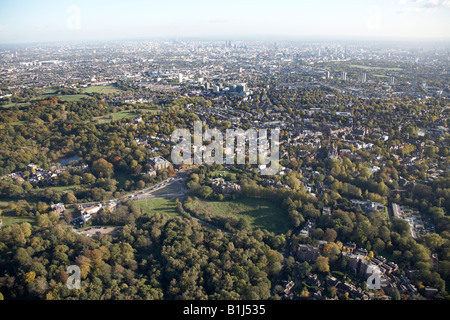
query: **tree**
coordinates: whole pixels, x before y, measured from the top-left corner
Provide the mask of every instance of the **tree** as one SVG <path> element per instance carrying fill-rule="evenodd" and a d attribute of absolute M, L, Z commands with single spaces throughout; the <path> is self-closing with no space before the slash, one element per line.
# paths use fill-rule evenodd
<path fill-rule="evenodd" d="M 329 242 L 334 242 L 336 240 L 337 236 L 337 232 L 333 229 L 327 228 L 324 234 L 324 235 L 323 239 Z"/>
<path fill-rule="evenodd" d="M 309 263 L 305 261 L 306 262 L 304 262 L 300 264 L 298 269 L 299 273 L 299 277 L 303 277 L 309 274 L 312 270 L 312 268 Z"/>
<path fill-rule="evenodd" d="M 205 198 L 205 199 L 209 197 L 213 192 L 212 188 L 208 186 L 204 186 L 200 188 L 198 195 L 201 197 Z"/>
<path fill-rule="evenodd" d="M 329 261 L 328 257 L 325 257 L 321 256 L 317 258 L 315 263 L 313 267 L 313 270 L 317 272 L 324 272 L 322 273 L 328 272 L 330 271 L 329 262 Z"/>
<path fill-rule="evenodd" d="M 71 192 L 67 192 L 63 195 L 62 200 L 65 204 L 68 204 L 75 203 L 77 200 L 76 196 Z"/>
<path fill-rule="evenodd" d="M 93 167 L 93 172 L 99 177 L 105 177 L 109 178 L 110 177 L 114 174 L 114 170 L 113 165 L 106 160 L 102 158 L 99 159 L 93 162 L 92 169 Z"/>
<path fill-rule="evenodd" d="M 96 178 L 95 177 L 95 176 L 90 173 L 85 173 L 84 175 L 83 173 L 82 180 L 84 184 L 91 184 L 95 183 Z"/>
<path fill-rule="evenodd" d="M 139 180 L 136 185 L 137 189 L 140 190 L 144 188 L 145 188 L 145 182 L 143 180 Z"/>
<path fill-rule="evenodd" d="M 37 223 L 39 227 L 45 227 L 50 225 L 51 223 L 48 215 L 46 214 L 42 214 L 37 217 Z"/>
<path fill-rule="evenodd" d="M 26 283 L 29 283 L 35 280 L 36 276 L 36 273 L 34 271 L 30 271 L 25 274 L 24 279 Z"/>
<path fill-rule="evenodd" d="M 320 228 L 316 228 L 313 233 L 313 238 L 315 239 L 319 239 L 317 240 L 323 239 L 324 235 L 324 231 Z"/>
<path fill-rule="evenodd" d="M 394 289 L 391 296 L 392 298 L 392 300 L 401 300 L 401 297 L 398 289 L 396 288 L 394 288 Z"/>

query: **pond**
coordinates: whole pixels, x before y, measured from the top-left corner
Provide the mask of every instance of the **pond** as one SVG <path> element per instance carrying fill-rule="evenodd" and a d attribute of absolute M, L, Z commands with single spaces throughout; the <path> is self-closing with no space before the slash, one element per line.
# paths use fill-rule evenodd
<path fill-rule="evenodd" d="M 65 166 L 72 162 L 74 162 L 80 159 L 80 157 L 76 155 L 74 156 L 60 159 L 60 161 L 59 161 L 61 165 L 61 166 Z"/>

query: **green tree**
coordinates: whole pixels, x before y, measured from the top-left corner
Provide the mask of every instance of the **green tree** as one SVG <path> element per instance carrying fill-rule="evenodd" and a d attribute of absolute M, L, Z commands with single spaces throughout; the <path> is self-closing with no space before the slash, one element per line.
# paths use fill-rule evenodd
<path fill-rule="evenodd" d="M 99 159 L 93 162 L 92 168 L 95 174 L 99 177 L 110 177 L 114 174 L 114 170 L 113 165 L 106 160 L 102 158 Z"/>
<path fill-rule="evenodd" d="M 314 271 L 323 273 L 328 272 L 330 271 L 329 262 L 329 261 L 328 257 L 321 256 L 317 258 L 314 264 L 313 269 Z"/>

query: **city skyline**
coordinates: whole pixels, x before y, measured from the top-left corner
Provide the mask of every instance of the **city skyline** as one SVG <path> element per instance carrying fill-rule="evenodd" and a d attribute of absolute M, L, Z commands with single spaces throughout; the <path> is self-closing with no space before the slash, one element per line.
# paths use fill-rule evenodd
<path fill-rule="evenodd" d="M 175 37 L 232 38 L 252 37 L 257 38 L 302 38 L 306 37 L 325 38 L 345 38 L 373 40 L 448 40 L 450 0 L 410 0 L 356 1 L 352 0 L 337 3 L 329 0 L 317 2 L 284 0 L 278 2 L 249 0 L 242 2 L 232 0 L 222 3 L 212 4 L 204 0 L 159 2 L 134 0 L 125 2 L 113 1 L 52 1 L 46 0 L 37 2 L 25 0 L 16 2 L 8 1 L 0 1 L 0 44 L 14 43 L 72 41 L 111 40 Z"/>

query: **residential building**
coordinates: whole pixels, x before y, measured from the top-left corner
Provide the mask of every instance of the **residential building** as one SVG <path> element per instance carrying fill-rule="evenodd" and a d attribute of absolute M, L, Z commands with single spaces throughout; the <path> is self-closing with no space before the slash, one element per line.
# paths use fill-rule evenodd
<path fill-rule="evenodd" d="M 153 157 L 155 158 L 150 158 L 149 161 L 148 161 L 150 165 L 152 165 L 155 170 L 160 170 L 165 169 L 169 167 L 171 163 L 162 157 Z"/>
<path fill-rule="evenodd" d="M 63 203 L 59 203 L 51 205 L 50 209 L 52 210 L 50 211 L 55 211 L 57 213 L 61 215 L 65 212 L 65 207 Z"/>
<path fill-rule="evenodd" d="M 297 248 L 297 257 L 301 260 L 309 262 L 313 262 L 314 261 L 320 256 L 320 252 L 319 247 L 315 247 L 310 245 L 300 244 L 299 244 Z"/>

